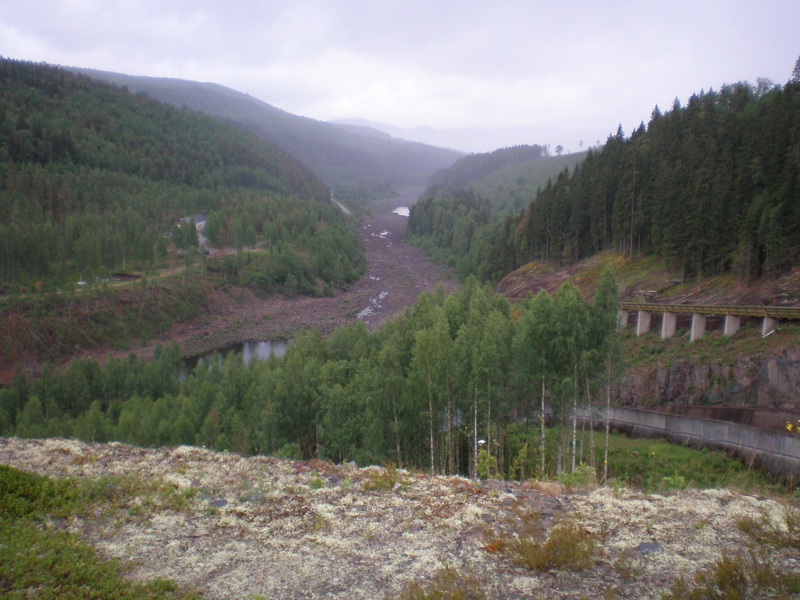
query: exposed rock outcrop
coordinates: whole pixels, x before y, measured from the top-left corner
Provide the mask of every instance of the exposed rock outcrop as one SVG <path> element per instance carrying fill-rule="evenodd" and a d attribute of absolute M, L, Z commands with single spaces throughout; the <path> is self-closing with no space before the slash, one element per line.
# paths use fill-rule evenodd
<path fill-rule="evenodd" d="M 688 359 L 679 359 L 668 365 L 661 365 L 638 370 L 627 375 L 619 386 L 620 403 L 625 406 L 660 407 L 672 404 L 689 405 L 720 405 L 750 407 L 769 407 L 800 410 L 800 347 L 793 347 L 769 356 L 740 356 L 731 365 L 718 362 L 699 364 Z"/>

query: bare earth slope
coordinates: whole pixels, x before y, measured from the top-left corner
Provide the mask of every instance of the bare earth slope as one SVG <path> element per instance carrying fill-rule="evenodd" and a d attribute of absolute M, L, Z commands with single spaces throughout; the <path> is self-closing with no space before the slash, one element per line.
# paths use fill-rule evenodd
<path fill-rule="evenodd" d="M 747 538 L 734 527 L 737 517 L 766 515 L 777 524 L 784 513 L 780 502 L 725 490 L 687 491 L 665 496 L 602 488 L 570 493 L 554 483 L 479 481 L 398 471 L 396 484 L 370 491 L 369 485 L 390 474 L 380 467 L 337 466 L 320 461 L 296 462 L 265 457 L 248 458 L 191 447 L 141 449 L 114 443 L 105 445 L 58 439 L 36 440 L 0 438 L 0 463 L 52 476 L 85 478 L 110 477 L 103 485 L 113 497 L 122 486 L 140 495 L 132 502 L 121 492 L 115 503 L 86 517 L 55 524 L 81 534 L 105 555 L 132 562 L 133 578 L 169 577 L 214 599 L 239 599 L 257 595 L 272 599 L 328 598 L 363 599 L 396 598 L 408 580 L 425 580 L 445 565 L 483 579 L 490 598 L 659 598 L 675 578 L 703 569 L 723 553 L 733 555 L 746 550 Z M 507 529 L 525 511 L 539 512 L 545 530 L 564 518 L 572 518 L 598 542 L 593 565 L 586 570 L 537 573 L 509 562 L 502 554 L 493 552 L 485 533 L 488 528 Z M 784 568 L 797 569 L 798 552 L 780 550 L 773 557 Z M 143 492 L 155 483 L 185 501 L 179 506 L 162 500 L 168 496 Z"/>
<path fill-rule="evenodd" d="M 537 294 L 542 289 L 552 294 L 556 292 L 560 285 L 568 281 L 578 286 L 587 299 L 591 299 L 603 269 L 609 265 L 613 267 L 619 283 L 620 300 L 674 304 L 761 305 L 794 306 L 800 305 L 800 268 L 793 269 L 779 277 L 766 277 L 750 282 L 739 281 L 733 273 L 712 277 L 688 277 L 684 282 L 667 269 L 662 262 L 654 258 L 631 260 L 616 252 L 605 252 L 570 265 L 562 267 L 552 264 L 533 262 L 506 275 L 498 285 L 496 291 L 510 298 L 523 298 L 529 293 Z"/>

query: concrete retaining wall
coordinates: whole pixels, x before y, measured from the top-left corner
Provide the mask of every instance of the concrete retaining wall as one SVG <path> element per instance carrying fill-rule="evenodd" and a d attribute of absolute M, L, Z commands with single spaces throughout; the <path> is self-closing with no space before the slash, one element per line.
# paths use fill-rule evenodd
<path fill-rule="evenodd" d="M 785 433 L 787 422 L 797 425 L 800 418 L 800 411 L 784 409 L 776 409 L 753 407 L 737 407 L 686 405 L 672 405 L 658 408 L 660 412 L 677 415 L 735 423 Z"/>
<path fill-rule="evenodd" d="M 786 480 L 788 484 L 793 486 L 800 483 L 800 435 L 792 435 L 734 423 L 676 415 L 640 409 L 612 407 L 610 415 L 612 428 L 636 437 L 663 437 L 673 442 L 699 448 L 707 447 L 725 450 L 737 456 L 748 464 L 760 467 Z M 605 410 L 593 420 L 596 427 L 604 427 Z"/>

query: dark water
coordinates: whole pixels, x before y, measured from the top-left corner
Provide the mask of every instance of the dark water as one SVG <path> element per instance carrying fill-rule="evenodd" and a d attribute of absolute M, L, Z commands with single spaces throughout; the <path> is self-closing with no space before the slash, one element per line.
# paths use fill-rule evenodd
<path fill-rule="evenodd" d="M 187 358 L 184 362 L 188 371 L 200 365 L 219 364 L 231 353 L 237 353 L 241 355 L 244 363 L 246 364 L 255 359 L 261 359 L 266 360 L 273 356 L 277 358 L 283 357 L 289 342 L 286 340 L 267 340 L 258 342 L 247 342 L 234 344 L 203 355 Z"/>

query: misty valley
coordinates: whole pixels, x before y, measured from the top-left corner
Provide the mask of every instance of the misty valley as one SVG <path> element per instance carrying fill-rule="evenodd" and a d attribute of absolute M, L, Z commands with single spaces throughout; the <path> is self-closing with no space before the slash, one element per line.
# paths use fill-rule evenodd
<path fill-rule="evenodd" d="M 572 154 L 537 143 L 471 154 L 400 140 L 362 126 L 333 125 L 291 115 L 227 88 L 0 59 L 0 587 L 12 597 L 225 598 L 792 598 L 800 596 L 798 474 L 800 470 L 800 327 L 792 313 L 765 329 L 759 309 L 800 307 L 800 71 L 786 85 L 733 83 L 675 103 L 626 135 L 621 126 L 603 143 Z M 640 317 L 689 306 L 751 308 L 731 336 L 713 309 L 702 340 L 675 316 L 670 336 L 628 323 L 620 302 L 636 303 Z M 725 447 L 690 407 L 734 414 L 724 425 L 734 435 L 758 414 L 773 415 L 768 449 Z M 678 413 L 701 433 L 671 438 L 649 422 Z M 614 407 L 649 416 L 636 426 L 611 418 Z"/>

